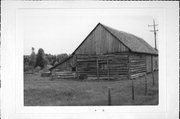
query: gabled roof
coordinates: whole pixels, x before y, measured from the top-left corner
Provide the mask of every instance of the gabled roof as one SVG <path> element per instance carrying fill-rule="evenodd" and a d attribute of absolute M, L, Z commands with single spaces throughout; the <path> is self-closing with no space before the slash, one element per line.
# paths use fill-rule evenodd
<path fill-rule="evenodd" d="M 143 39 L 136 36 L 132 34 L 117 30 L 102 24 L 101 24 L 105 29 L 115 37 L 128 48 L 133 52 L 142 53 L 152 54 L 156 54 L 157 56 L 158 52 L 156 50 L 145 41 Z"/>
<path fill-rule="evenodd" d="M 72 55 L 68 56 L 68 57 L 63 59 L 61 62 L 50 68 L 49 69 L 50 71 L 58 66 L 63 63 L 70 59 L 73 55 Z"/>
<path fill-rule="evenodd" d="M 121 31 L 115 29 L 100 23 L 99 22 L 96 26 L 83 41 L 75 50 L 70 56 L 64 59 L 64 60 L 53 67 L 49 69 L 51 70 L 55 68 L 61 64 L 65 62 L 73 56 L 78 48 L 82 45 L 90 34 L 100 25 L 102 25 L 104 29 L 108 32 L 118 40 L 129 49 L 130 49 L 131 52 L 142 53 L 157 55 L 158 55 L 158 51 L 156 50 L 145 41 L 143 39 L 136 36 L 132 34 Z"/>
<path fill-rule="evenodd" d="M 103 26 L 103 28 L 118 40 L 129 49 L 130 49 L 130 51 L 138 53 L 142 53 L 151 54 L 157 55 L 158 53 L 158 51 L 156 50 L 145 41 L 143 39 L 132 34 L 121 31 L 115 29 L 100 23 L 99 22 L 96 26 L 88 35 L 83 41 L 75 50 L 72 54 L 73 55 L 74 55 L 78 48 L 86 41 L 87 37 L 89 37 L 89 36 L 99 25 Z"/>

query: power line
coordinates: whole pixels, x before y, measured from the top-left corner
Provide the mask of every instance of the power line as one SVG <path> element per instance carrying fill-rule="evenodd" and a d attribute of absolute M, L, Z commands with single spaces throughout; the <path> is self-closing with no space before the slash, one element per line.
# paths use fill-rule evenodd
<path fill-rule="evenodd" d="M 158 24 L 156 24 L 154 18 L 153 20 L 153 25 L 148 25 L 148 27 L 153 27 L 153 30 L 150 30 L 150 32 L 154 32 L 155 45 L 155 49 L 157 50 L 157 46 L 156 41 L 157 41 L 157 37 L 156 37 L 158 29 L 156 29 L 156 26 L 158 26 Z"/>

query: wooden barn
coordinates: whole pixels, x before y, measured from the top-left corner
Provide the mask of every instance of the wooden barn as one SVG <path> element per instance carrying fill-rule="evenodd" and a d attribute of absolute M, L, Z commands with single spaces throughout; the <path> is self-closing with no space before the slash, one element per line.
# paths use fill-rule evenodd
<path fill-rule="evenodd" d="M 84 74 L 82 75 L 87 75 L 87 77 L 94 77 L 99 79 L 102 78 L 109 78 L 126 79 L 130 77 L 139 76 L 145 74 L 143 73 L 148 73 L 153 72 L 153 71 L 158 69 L 158 51 L 156 50 L 152 47 L 145 41 L 143 39 L 131 34 L 117 30 L 107 26 L 100 23 L 99 22 L 96 26 L 89 34 L 84 40 L 75 50 L 71 55 L 71 56 L 66 59 L 50 69 L 51 72 L 64 71 L 68 71 L 76 73 L 78 76 Z"/>

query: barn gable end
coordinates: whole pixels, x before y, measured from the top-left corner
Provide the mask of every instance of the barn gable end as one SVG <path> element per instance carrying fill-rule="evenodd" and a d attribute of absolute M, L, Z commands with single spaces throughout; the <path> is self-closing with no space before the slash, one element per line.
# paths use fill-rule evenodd
<path fill-rule="evenodd" d="M 106 54 L 118 52 L 127 52 L 130 50 L 124 45 L 104 28 L 101 24 L 98 24 L 95 28 L 86 38 L 83 42 L 83 44 L 79 44 L 81 45 L 75 50 L 73 54 L 87 54 L 91 55 Z"/>
<path fill-rule="evenodd" d="M 89 34 L 84 40 L 75 50 L 70 57 L 69 57 L 57 65 L 55 66 L 50 69 L 51 71 L 56 68 L 58 68 L 61 70 L 65 69 L 67 70 L 71 70 L 74 72 L 76 72 L 77 76 L 82 74 L 86 74 L 87 76 L 100 77 L 116 77 L 127 78 L 139 75 L 141 75 L 147 72 L 152 72 L 153 70 L 154 64 L 153 57 L 157 57 L 158 56 L 158 52 L 142 39 L 132 34 L 120 31 L 117 30 L 99 23 L 96 26 Z"/>

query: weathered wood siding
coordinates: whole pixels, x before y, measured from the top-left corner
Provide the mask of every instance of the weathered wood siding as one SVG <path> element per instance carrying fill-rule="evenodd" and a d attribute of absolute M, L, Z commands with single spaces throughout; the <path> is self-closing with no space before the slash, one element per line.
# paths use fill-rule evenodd
<path fill-rule="evenodd" d="M 129 58 L 130 68 L 130 74 L 132 78 L 135 77 L 136 77 L 145 73 L 146 71 L 146 56 L 141 54 L 130 54 Z"/>
<path fill-rule="evenodd" d="M 158 70 L 158 56 L 153 56 L 153 70 Z"/>
<path fill-rule="evenodd" d="M 146 72 L 151 72 L 153 68 L 154 69 L 158 69 L 158 58 L 154 56 L 146 54 L 143 54 L 132 52 L 122 43 L 117 39 L 110 33 L 101 25 L 98 25 L 87 37 L 81 44 L 73 53 L 73 56 L 66 61 L 55 68 L 54 70 L 62 71 L 66 70 L 67 71 L 72 71 L 75 67 L 77 75 L 78 74 L 85 74 L 89 76 L 102 77 L 122 77 L 126 78 L 131 77 L 135 77 L 139 75 L 143 74 Z"/>
<path fill-rule="evenodd" d="M 146 69 L 147 73 L 153 72 L 152 71 L 152 63 L 151 65 L 152 61 L 151 58 L 152 56 L 151 55 L 147 55 L 146 58 Z"/>
<path fill-rule="evenodd" d="M 124 52 L 129 51 L 129 49 L 121 43 L 107 31 L 100 25 L 99 24 L 91 34 L 89 34 L 89 35 L 85 40 L 81 46 L 80 44 L 80 47 L 76 50 L 75 54 L 90 54 L 88 55 L 103 54 L 119 52 Z"/>
<path fill-rule="evenodd" d="M 146 67 L 147 73 L 149 73 L 155 70 L 158 70 L 158 56 L 148 55 L 146 57 Z"/>
<path fill-rule="evenodd" d="M 95 55 L 77 55 L 77 73 L 80 74 L 85 74 L 89 76 L 90 77 L 109 77 L 120 77 L 127 78 L 128 74 L 128 69 L 127 65 L 128 61 L 128 54 L 119 54 L 117 55 L 111 54 L 107 55 L 103 55 L 99 56 Z"/>

